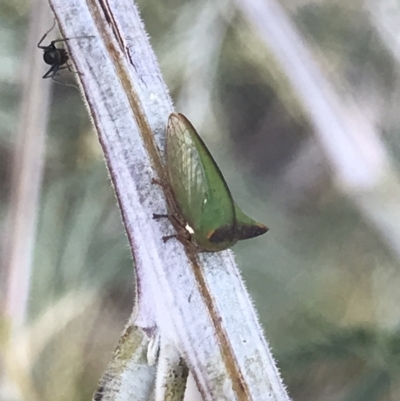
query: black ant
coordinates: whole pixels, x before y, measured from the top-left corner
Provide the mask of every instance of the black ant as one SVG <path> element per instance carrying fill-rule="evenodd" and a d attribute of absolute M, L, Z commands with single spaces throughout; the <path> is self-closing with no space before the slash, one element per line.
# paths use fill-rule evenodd
<path fill-rule="evenodd" d="M 63 83 L 56 80 L 55 77 L 60 70 L 67 69 L 71 72 L 77 72 L 72 70 L 68 62 L 70 58 L 68 53 L 65 49 L 56 47 L 56 43 L 61 42 L 65 42 L 71 39 L 86 38 L 90 38 L 93 36 L 87 36 L 71 38 L 59 39 L 51 41 L 49 45 L 45 46 L 41 45 L 49 33 L 54 29 L 56 21 L 54 20 L 53 26 L 45 33 L 37 45 L 37 47 L 44 51 L 43 55 L 43 59 L 45 63 L 51 66 L 49 70 L 43 75 L 42 79 L 50 78 L 58 83 Z"/>

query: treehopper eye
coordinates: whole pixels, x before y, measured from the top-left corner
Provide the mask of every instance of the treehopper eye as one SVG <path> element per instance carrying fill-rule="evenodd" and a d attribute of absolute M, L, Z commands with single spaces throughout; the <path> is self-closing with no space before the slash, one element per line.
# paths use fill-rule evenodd
<path fill-rule="evenodd" d="M 212 252 L 224 250 L 234 245 L 237 241 L 256 237 L 267 232 L 268 228 L 263 224 L 255 221 L 243 213 L 233 200 L 229 189 L 217 165 L 206 146 L 188 119 L 182 114 L 172 113 L 169 117 L 167 128 L 167 138 L 166 151 L 168 179 L 175 198 L 176 203 L 180 213 L 192 230 L 191 239 L 196 245 L 199 250 Z"/>

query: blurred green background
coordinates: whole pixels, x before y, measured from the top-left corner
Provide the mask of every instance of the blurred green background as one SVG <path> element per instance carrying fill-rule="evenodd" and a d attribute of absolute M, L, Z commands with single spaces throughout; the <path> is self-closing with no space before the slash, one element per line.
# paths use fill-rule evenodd
<path fill-rule="evenodd" d="M 139 6 L 165 79 L 179 110 L 192 120 L 220 166 L 237 202 L 245 212 L 268 225 L 271 231 L 265 236 L 237 244 L 234 251 L 290 395 L 295 400 L 400 400 L 400 281 L 399 256 L 390 244 L 390 235 L 377 229 L 359 209 L 356 203 L 335 185 L 334 172 L 297 97 L 255 28 L 232 3 L 230 12 L 224 14 L 209 1 L 169 1 L 141 0 Z M 86 400 L 90 399 L 130 313 L 134 299 L 131 255 L 101 151 L 79 91 L 68 86 L 52 84 L 43 178 L 34 244 L 34 261 L 31 275 L 26 329 L 20 339 L 21 356 L 11 368 L 16 387 L 0 383 L 0 400 Z M 396 164 L 400 156 L 398 98 L 400 93 L 398 62 L 379 33 L 363 1 L 301 0 L 281 0 L 282 5 L 341 97 L 352 96 L 378 127 L 381 144 Z M 6 304 L 8 268 L 6 253 L 10 246 L 8 228 L 11 202 L 13 156 L 16 147 L 21 99 L 21 70 L 24 64 L 31 5 L 22 1 L 1 0 L 0 5 L 0 242 L 2 253 L 0 268 L 1 303 Z M 61 78 L 73 83 L 73 74 L 63 74 Z M 43 53 L 37 49 L 34 57 L 41 58 Z M 5 372 L 0 359 L 0 375 Z M 4 340 L 0 350 L 8 346 Z"/>

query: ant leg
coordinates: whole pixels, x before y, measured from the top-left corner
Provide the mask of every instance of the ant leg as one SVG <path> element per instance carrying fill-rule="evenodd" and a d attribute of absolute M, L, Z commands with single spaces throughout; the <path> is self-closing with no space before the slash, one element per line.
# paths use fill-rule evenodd
<path fill-rule="evenodd" d="M 56 43 L 70 41 L 68 40 L 74 39 L 91 38 L 95 38 L 95 36 L 91 35 L 87 36 L 82 36 L 74 37 L 59 39 L 51 41 L 51 46 L 54 46 L 55 44 Z"/>
<path fill-rule="evenodd" d="M 46 79 L 47 78 L 51 78 L 55 83 L 60 84 L 66 86 L 72 87 L 76 89 L 79 89 L 78 86 L 60 81 L 55 78 L 58 74 L 56 73 L 60 70 L 68 68 L 66 67 L 60 67 L 56 65 L 56 66 L 51 67 L 50 69 L 42 78 Z"/>
<path fill-rule="evenodd" d="M 84 74 L 78 71 L 74 70 L 71 68 L 72 66 L 68 64 L 66 66 L 61 69 L 68 68 L 68 70 L 72 73 L 74 73 L 80 75 L 80 76 L 84 75 Z"/>
<path fill-rule="evenodd" d="M 54 82 L 61 85 L 71 87 L 76 89 L 79 90 L 79 87 L 76 85 L 60 81 L 55 78 L 55 75 L 54 75 L 51 77 Z M 57 75 L 59 75 L 58 73 Z"/>
<path fill-rule="evenodd" d="M 52 78 L 57 75 L 59 75 L 58 72 L 58 71 L 63 70 L 69 67 L 65 66 L 60 67 L 59 65 L 53 65 L 50 69 L 50 70 L 46 72 L 46 74 L 41 78 L 45 79 L 48 78 Z"/>
<path fill-rule="evenodd" d="M 41 44 L 43 41 L 47 36 L 54 28 L 56 23 L 56 19 L 55 18 L 52 26 L 43 36 L 37 45 L 38 48 L 45 49 L 49 47 L 47 46 L 41 46 Z"/>
<path fill-rule="evenodd" d="M 43 36 L 40 40 L 37 45 L 38 48 L 42 49 L 46 49 L 50 46 L 54 47 L 54 44 L 59 42 L 63 42 L 67 41 L 71 39 L 88 38 L 92 38 L 96 37 L 92 35 L 88 36 L 73 37 L 71 38 L 59 39 L 51 41 L 51 44 L 47 46 L 41 46 L 41 44 L 47 36 L 54 28 L 56 24 L 56 20 L 54 17 L 54 21 L 52 26 Z"/>
<path fill-rule="evenodd" d="M 53 65 L 42 77 L 44 79 L 49 78 L 53 78 L 54 76 L 60 68 L 60 66 L 56 64 L 57 65 Z"/>

